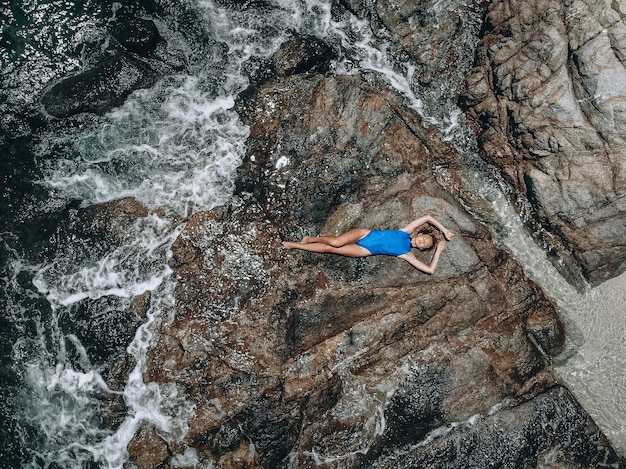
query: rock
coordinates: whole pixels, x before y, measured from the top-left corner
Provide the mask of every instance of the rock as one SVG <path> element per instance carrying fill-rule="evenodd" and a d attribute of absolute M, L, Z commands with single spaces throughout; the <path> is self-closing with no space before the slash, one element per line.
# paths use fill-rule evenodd
<path fill-rule="evenodd" d="M 42 288 L 54 297 L 51 301 L 54 306 L 72 296 L 83 294 L 83 282 L 89 285 L 90 281 L 99 281 L 106 284 L 106 280 L 91 278 L 99 275 L 116 278 L 117 271 L 107 269 L 106 262 L 117 251 L 131 244 L 135 223 L 148 215 L 147 208 L 134 199 L 127 198 L 83 208 L 69 205 L 50 228 L 47 237 L 51 247 L 44 264 L 48 265 L 41 273 Z M 119 367 L 119 360 L 125 360 L 126 348 L 131 341 L 148 307 L 149 295 L 139 296 L 132 300 L 105 294 L 100 297 L 69 301 L 62 315 L 55 321 L 64 335 L 68 358 L 74 362 L 77 369 L 81 369 L 86 359 L 105 376 L 111 369 Z M 54 296 L 60 282 L 66 283 L 60 289 L 66 297 Z M 139 257 L 143 254 L 126 251 L 126 258 Z M 80 265 L 83 270 L 76 273 L 75 265 Z M 129 312 L 131 303 L 134 311 Z M 120 278 L 116 282 L 125 280 Z"/>
<path fill-rule="evenodd" d="M 310 71 L 314 71 L 322 73 L 327 70 L 330 61 L 335 55 L 331 47 L 327 44 L 313 36 L 303 36 L 295 34 L 273 55 L 272 61 L 277 74 L 280 76 L 288 76 L 299 73 Z"/>
<path fill-rule="evenodd" d="M 74 76 L 65 79 L 55 85 L 43 95 L 42 100 L 46 112 L 55 117 L 67 117 L 82 112 L 90 112 L 98 114 L 103 114 L 113 108 L 121 105 L 134 90 L 152 86 L 156 80 L 156 74 L 146 63 L 125 54 L 117 54 L 104 61 L 94 68 Z"/>
<path fill-rule="evenodd" d="M 378 38 L 384 38 L 383 44 L 384 54 L 390 57 L 392 62 L 412 70 L 410 84 L 412 91 L 419 96 L 428 115 L 444 119 L 457 107 L 457 98 L 463 87 L 466 76 L 472 68 L 473 51 L 479 33 L 481 21 L 481 13 L 480 3 L 451 0 L 444 5 L 435 0 L 428 0 L 417 2 L 383 0 L 375 2 L 366 2 L 359 0 L 345 0 L 332 6 L 338 10 L 342 5 L 350 12 L 340 17 L 347 25 L 352 23 L 351 16 L 355 15 L 365 22 L 370 23 L 373 34 L 372 42 L 376 43 Z"/>
<path fill-rule="evenodd" d="M 407 445 L 401 450 L 375 459 L 369 458 L 359 467 L 397 469 L 421 467 L 445 467 L 464 468 L 487 467 L 519 468 L 526 467 L 619 467 L 619 462 L 605 437 L 600 433 L 592 420 L 580 408 L 570 393 L 561 387 L 555 387 L 527 402 L 513 408 L 507 408 L 492 415 L 477 415 L 464 422 L 458 422 L 456 426 L 444 428 L 445 436 L 437 439 L 427 446 Z M 592 453 L 592 459 L 585 458 Z"/>
<path fill-rule="evenodd" d="M 626 180 L 624 174 L 626 122 L 623 118 L 626 107 L 625 24 L 619 8 L 604 2 L 572 2 L 556 4 L 540 0 L 529 2 L 513 0 L 486 4 L 486 19 L 474 69 L 467 79 L 467 90 L 461 101 L 477 134 L 484 157 L 500 169 L 516 192 L 514 198 L 530 202 L 533 227 L 556 252 L 573 283 L 580 283 L 579 275 L 594 286 L 626 270 Z"/>
<path fill-rule="evenodd" d="M 128 451 L 138 456 L 133 461 L 135 467 L 142 469 L 150 469 L 160 467 L 161 463 L 169 457 L 168 453 L 167 446 L 158 435 L 153 427 L 143 426 L 135 437 L 128 446 Z"/>
<path fill-rule="evenodd" d="M 240 171 L 237 198 L 232 205 L 193 215 L 172 247 L 171 265 L 176 275 L 176 308 L 171 321 L 160 324 L 148 355 L 144 381 L 180 386 L 196 410 L 183 441 L 167 441 L 170 455 L 192 447 L 203 464 L 223 467 L 312 468 L 326 460 L 333 467 L 390 467 L 389 456 L 400 450 L 406 468 L 419 459 L 440 468 L 469 454 L 473 459 L 484 451 L 492 463 L 520 462 L 531 468 L 562 461 L 591 465 L 600 460 L 617 461 L 617 456 L 570 394 L 558 387 L 549 359 L 563 348 L 563 327 L 554 306 L 524 274 L 518 264 L 494 245 L 486 228 L 473 218 L 433 177 L 434 166 L 447 162 L 453 177 L 455 154 L 390 92 L 373 89 L 358 76 L 299 75 L 279 78 L 260 86 L 254 95 L 237 104 L 241 117 L 250 127 L 249 154 Z M 445 250 L 436 274 L 427 277 L 401 260 L 382 256 L 358 259 L 284 250 L 279 241 L 317 233 L 334 234 L 355 226 L 400 227 L 422 213 L 431 213 L 458 235 Z M 498 453 L 495 448 L 511 437 L 516 451 Z M 464 453 L 440 451 L 450 447 L 462 448 Z M 141 455 L 130 450 L 131 462 Z M 432 253 L 417 253 L 428 261 Z M 551 417 L 562 414 L 553 426 Z"/>
<path fill-rule="evenodd" d="M 575 267 L 579 268 L 584 276 L 594 284 L 607 280 L 626 270 L 626 199 L 624 195 L 626 191 L 626 158 L 613 154 L 599 153 L 594 155 L 586 153 L 577 153 L 569 155 L 559 154 L 545 157 L 539 160 L 535 168 L 528 169 L 524 181 L 528 195 L 537 215 L 544 226 L 557 233 L 564 246 L 576 261 Z"/>

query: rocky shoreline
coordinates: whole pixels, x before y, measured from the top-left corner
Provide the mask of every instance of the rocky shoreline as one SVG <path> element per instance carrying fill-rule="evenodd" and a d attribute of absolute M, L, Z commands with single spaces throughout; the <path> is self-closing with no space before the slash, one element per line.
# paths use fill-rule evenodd
<path fill-rule="evenodd" d="M 332 467 L 373 468 L 452 467 L 558 468 L 626 467 L 626 463 L 555 375 L 551 361 L 564 349 L 566 329 L 555 305 L 493 241 L 489 229 L 475 215 L 486 208 L 471 205 L 458 152 L 392 92 L 363 76 L 329 74 L 333 46 L 308 36 L 294 35 L 267 64 L 257 66 L 250 89 L 240 95 L 235 108 L 250 130 L 247 156 L 239 171 L 233 204 L 191 216 L 172 248 L 171 266 L 176 283 L 175 312 L 155 326 L 155 340 L 149 352 L 143 381 L 178 387 L 195 410 L 185 437 L 168 441 L 146 423 L 130 443 L 128 468 L 171 467 L 173 458 L 193 447 L 199 463 L 224 468 Z M 450 12 L 433 32 L 431 4 L 416 7 L 377 1 L 375 8 L 357 0 L 335 3 L 334 15 L 358 14 L 386 31 L 397 50 L 422 68 L 420 84 L 457 97 L 478 142 L 480 156 L 510 185 L 512 198 L 573 283 L 595 285 L 626 271 L 626 164 L 622 116 L 626 91 L 606 83 L 622 76 L 624 16 L 618 6 L 604 2 L 556 4 L 513 1 L 473 4 L 472 15 L 481 19 L 474 63 L 460 60 L 460 32 L 468 19 Z M 147 20 L 132 17 L 116 32 L 126 51 L 48 89 L 42 99 L 48 113 L 61 119 L 82 112 L 101 113 L 123 101 L 134 88 L 148 86 L 159 77 L 152 64 L 162 41 Z M 355 226 L 396 228 L 427 212 L 456 233 L 433 276 L 428 276 L 393 258 L 352 259 L 284 250 L 279 241 L 317 234 L 334 234 Z M 144 216 L 148 211 L 135 201 L 123 200 L 95 208 L 96 213 Z M 468 67 L 467 83 L 445 81 L 454 67 Z M 135 300 L 132 322 L 146 314 L 150 295 Z M 111 383 L 123 382 L 128 365 L 123 358 L 108 378 Z M 255 2 L 233 3 L 233 8 L 264 8 Z M 119 86 L 120 69 L 132 77 Z M 160 74 L 179 66 L 173 58 Z M 140 32 L 134 39 L 124 33 L 133 28 Z M 95 214 L 93 223 L 102 226 L 103 216 Z"/>
<path fill-rule="evenodd" d="M 563 272 L 575 282 L 579 275 L 594 286 L 625 271 L 626 225 L 624 198 L 626 191 L 626 157 L 625 148 L 626 122 L 622 117 L 626 108 L 624 53 L 624 12 L 619 5 L 605 2 L 575 2 L 560 4 L 539 1 L 531 2 L 504 1 L 490 4 L 485 11 L 485 33 L 478 44 L 474 69 L 467 79 L 467 90 L 462 99 L 469 121 L 475 129 L 482 155 L 499 170 L 514 189 L 516 198 L 527 204 L 531 224 L 542 229 L 536 231 L 563 263 Z"/>
<path fill-rule="evenodd" d="M 509 256 L 494 245 L 487 229 L 469 214 L 433 176 L 434 168 L 444 164 L 454 177 L 457 154 L 405 108 L 395 94 L 377 90 L 356 76 L 334 77 L 312 74 L 270 79 L 239 104 L 241 117 L 250 125 L 249 156 L 241 169 L 237 204 L 193 216 L 173 247 L 172 265 L 177 279 L 176 314 L 172 322 L 159 327 L 159 339 L 150 351 L 145 380 L 165 384 L 178 383 L 197 409 L 185 439 L 167 444 L 149 430 L 137 436 L 132 460 L 137 467 L 156 467 L 167 462 L 166 454 L 181 454 L 188 447 L 195 448 L 200 461 L 214 461 L 220 467 L 316 467 L 318 463 L 346 467 L 585 467 L 622 464 L 604 436 L 553 374 L 550 359 L 562 350 L 564 329 L 555 307 Z M 393 258 L 354 259 L 283 251 L 279 240 L 320 233 L 333 234 L 354 226 L 399 227 L 420 213 L 431 213 L 456 233 L 433 277 L 419 273 Z M 510 441 L 510 449 L 501 452 L 502 441 Z"/>

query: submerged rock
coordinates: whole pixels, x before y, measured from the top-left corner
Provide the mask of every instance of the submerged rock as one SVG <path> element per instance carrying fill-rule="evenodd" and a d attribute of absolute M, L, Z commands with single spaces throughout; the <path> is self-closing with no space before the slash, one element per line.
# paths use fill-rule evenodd
<path fill-rule="evenodd" d="M 82 112 L 90 112 L 98 114 L 102 114 L 117 106 L 123 104 L 127 97 L 136 89 L 150 87 L 156 82 L 157 75 L 148 64 L 126 54 L 119 54 L 109 58 L 92 69 L 74 76 L 65 79 L 48 90 L 42 98 L 42 102 L 47 112 L 56 117 L 67 117 Z"/>
<path fill-rule="evenodd" d="M 293 35 L 273 56 L 272 61 L 274 68 L 279 76 L 289 76 L 294 74 L 312 71 L 321 73 L 327 70 L 329 65 L 329 61 L 334 57 L 334 52 L 330 46 L 317 38 L 308 36 Z"/>
<path fill-rule="evenodd" d="M 157 326 L 155 344 L 150 348 L 143 380 L 179 388 L 196 410 L 184 439 L 164 442 L 146 426 L 129 447 L 131 462 L 140 464 L 146 453 L 160 456 L 149 464 L 169 464 L 170 457 L 193 447 L 199 463 L 225 468 L 334 467 L 450 467 L 462 460 L 466 467 L 544 467 L 590 466 L 600 461 L 617 464 L 618 459 L 597 428 L 571 396 L 558 387 L 549 359 L 564 347 L 563 326 L 553 305 L 510 257 L 494 245 L 488 231 L 434 177 L 443 164 L 454 178 L 456 154 L 391 92 L 374 89 L 358 76 L 325 77 L 311 74 L 278 78 L 260 86 L 253 95 L 238 103 L 239 114 L 250 127 L 248 157 L 240 171 L 237 199 L 232 205 L 193 215 L 172 248 L 171 266 L 177 279 L 175 312 Z M 437 272 L 429 277 L 399 259 L 381 256 L 359 259 L 284 250 L 279 242 L 317 234 L 335 234 L 354 227 L 398 228 L 425 212 L 433 215 L 458 236 L 445 249 Z M 509 439 L 516 452 L 496 451 Z M 389 462 L 396 453 L 404 466 Z M 427 262 L 433 254 L 417 253 Z"/>
<path fill-rule="evenodd" d="M 544 239 L 558 254 L 575 283 L 579 271 L 593 286 L 626 271 L 626 119 L 626 69 L 623 64 L 626 51 L 624 14 L 618 5 L 601 1 L 556 3 L 539 0 L 532 2 L 508 0 L 486 4 L 486 19 L 474 69 L 467 79 L 467 91 L 462 100 L 478 136 L 483 155 L 501 170 L 516 191 L 515 198 L 529 202 L 533 223 L 543 229 Z"/>

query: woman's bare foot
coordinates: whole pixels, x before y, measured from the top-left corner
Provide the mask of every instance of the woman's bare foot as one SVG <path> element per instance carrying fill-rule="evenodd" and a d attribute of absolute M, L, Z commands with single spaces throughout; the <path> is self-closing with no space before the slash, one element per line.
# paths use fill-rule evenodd
<path fill-rule="evenodd" d="M 304 236 L 300 242 L 300 244 L 308 244 L 314 242 L 315 242 L 315 237 L 307 236 Z"/>
<path fill-rule="evenodd" d="M 293 249 L 297 247 L 298 245 L 298 243 L 283 241 L 282 244 L 286 249 Z"/>

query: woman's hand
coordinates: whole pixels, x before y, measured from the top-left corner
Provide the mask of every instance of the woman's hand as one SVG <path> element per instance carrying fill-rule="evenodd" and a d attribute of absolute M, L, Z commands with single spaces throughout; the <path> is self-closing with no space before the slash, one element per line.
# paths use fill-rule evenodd
<path fill-rule="evenodd" d="M 436 247 L 436 252 L 440 253 L 444 250 L 446 246 L 446 242 L 442 240 L 443 241 L 439 241 Z"/>
<path fill-rule="evenodd" d="M 454 238 L 455 234 L 448 230 L 446 230 L 444 228 L 443 233 L 445 238 L 449 241 L 450 241 Z"/>

